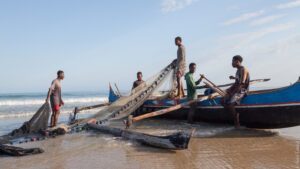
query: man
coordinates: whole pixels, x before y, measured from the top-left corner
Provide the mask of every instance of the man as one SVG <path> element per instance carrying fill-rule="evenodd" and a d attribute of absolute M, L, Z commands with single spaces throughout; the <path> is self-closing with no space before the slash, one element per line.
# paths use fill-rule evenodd
<path fill-rule="evenodd" d="M 182 44 L 182 38 L 180 37 L 176 37 L 175 40 L 175 45 L 179 46 L 178 47 L 177 53 L 176 68 L 177 88 L 178 87 L 177 97 L 179 97 L 181 96 L 181 92 L 184 96 L 184 91 L 182 83 L 181 78 L 185 73 L 186 69 L 186 57 L 185 48 Z"/>
<path fill-rule="evenodd" d="M 187 87 L 187 98 L 190 102 L 190 100 L 194 100 L 198 98 L 198 95 L 196 90 L 200 88 L 200 86 L 198 86 L 203 79 L 204 77 L 204 75 L 201 75 L 201 78 L 197 81 L 195 83 L 193 75 L 195 73 L 196 69 L 196 64 L 194 63 L 190 63 L 189 68 L 189 72 L 185 74 L 185 78 Z M 193 122 L 193 118 L 197 103 L 194 103 L 190 105 L 190 108 L 188 116 L 188 122 L 191 123 Z"/>
<path fill-rule="evenodd" d="M 236 111 L 235 106 L 240 104 L 241 100 L 246 96 L 249 90 L 249 86 L 250 76 L 248 71 L 242 64 L 243 58 L 239 55 L 237 55 L 233 57 L 232 62 L 232 66 L 237 69 L 236 75 L 235 77 L 231 76 L 228 78 L 236 80 L 235 81 L 235 83 L 228 89 L 226 91 L 227 94 L 221 99 L 221 104 L 233 114 L 234 118 L 234 123 L 236 128 L 239 129 L 240 125 L 239 118 L 239 113 Z"/>
<path fill-rule="evenodd" d="M 64 78 L 64 72 L 60 70 L 57 73 L 57 78 L 54 80 L 53 80 L 48 92 L 47 99 L 46 97 L 46 102 L 50 102 L 49 101 L 50 98 L 50 101 L 52 109 L 51 123 L 50 126 L 52 127 L 56 126 L 58 119 L 58 117 L 60 113 L 60 107 L 61 105 L 64 106 L 64 102 L 61 97 L 61 80 L 65 79 Z"/>
<path fill-rule="evenodd" d="M 141 79 L 143 78 L 142 72 L 137 72 L 137 79 L 133 84 L 132 90 L 133 89 L 139 86 L 141 84 L 145 82 Z"/>

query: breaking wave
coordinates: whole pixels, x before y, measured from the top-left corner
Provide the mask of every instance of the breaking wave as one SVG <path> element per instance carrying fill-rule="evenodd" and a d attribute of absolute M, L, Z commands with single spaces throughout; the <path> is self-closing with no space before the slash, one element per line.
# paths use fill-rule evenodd
<path fill-rule="evenodd" d="M 0 101 L 0 106 L 16 106 L 33 105 L 40 105 L 44 103 L 46 101 L 43 99 L 30 99 L 26 100 L 4 100 Z M 93 103 L 97 102 L 100 103 L 107 102 L 108 100 L 108 98 L 106 97 L 89 97 L 85 98 L 68 98 L 64 99 L 65 104 L 82 103 Z M 0 117 L 1 119 L 1 115 Z"/>
<path fill-rule="evenodd" d="M 31 117 L 37 112 L 25 112 L 23 113 L 18 113 L 6 114 L 0 115 L 0 119 L 9 118 L 18 118 Z M 80 114 L 88 114 L 95 113 L 100 110 L 98 109 L 94 110 L 89 110 L 81 111 Z M 67 111 L 62 111 L 61 114 L 69 114 L 74 112 L 71 110 L 65 110 Z"/>

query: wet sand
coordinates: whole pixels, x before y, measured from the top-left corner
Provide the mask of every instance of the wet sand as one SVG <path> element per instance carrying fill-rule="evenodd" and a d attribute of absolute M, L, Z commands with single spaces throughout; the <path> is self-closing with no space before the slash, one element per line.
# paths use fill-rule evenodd
<path fill-rule="evenodd" d="M 187 150 L 176 151 L 166 150 L 150 147 L 109 135 L 96 132 L 85 132 L 62 136 L 43 141 L 17 145 L 24 147 L 39 147 L 45 150 L 43 154 L 21 157 L 0 157 L 0 168 L 73 168 L 77 169 L 88 168 L 103 168 L 107 169 L 126 168 L 130 169 L 141 168 L 174 168 L 178 169 L 193 168 L 292 168 L 300 168 L 300 140 L 299 135 L 294 139 L 295 131 L 299 133 L 300 128 L 292 128 L 289 136 L 289 129 L 283 129 L 284 137 L 281 130 L 248 130 L 250 129 L 235 130 L 232 126 L 214 125 L 203 123 L 198 123 L 191 126 L 181 121 L 151 120 L 146 120 L 135 124 L 132 129 L 152 134 L 161 135 L 165 135 L 179 130 L 188 131 L 195 127 L 197 130 Z"/>

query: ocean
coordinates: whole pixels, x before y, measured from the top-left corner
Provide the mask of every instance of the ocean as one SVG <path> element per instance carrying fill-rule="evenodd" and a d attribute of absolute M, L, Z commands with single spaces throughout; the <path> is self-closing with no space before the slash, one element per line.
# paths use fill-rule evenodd
<path fill-rule="evenodd" d="M 6 134 L 16 128 L 21 126 L 24 122 L 30 119 L 35 113 L 45 102 L 47 92 L 42 93 L 10 93 L 0 94 L 0 135 Z M 59 123 L 67 122 L 69 118 L 69 114 L 73 111 L 75 107 L 79 107 L 92 105 L 105 103 L 108 102 L 108 91 L 106 92 L 65 92 L 61 95 L 66 105 L 61 107 L 61 113 L 59 119 Z M 99 109 L 95 109 L 93 110 L 85 111 L 79 114 L 78 113 L 79 117 L 84 117 L 88 116 L 93 113 L 99 111 Z"/>
<path fill-rule="evenodd" d="M 295 127 L 272 130 L 258 130 L 242 128 L 241 130 L 235 130 L 233 126 L 229 125 L 202 123 L 189 124 L 182 120 L 151 119 L 147 119 L 136 122 L 130 129 L 136 131 L 156 135 L 167 135 L 179 131 L 189 131 L 195 128 L 196 130 L 187 150 L 175 151 L 156 148 L 147 146 L 133 141 L 127 140 L 107 134 L 93 131 L 84 131 L 80 133 L 68 134 L 51 139 L 14 145 L 25 148 L 30 148 L 37 147 L 42 148 L 45 152 L 41 154 L 21 157 L 14 157 L 4 156 L 0 157 L 0 168 L 10 169 L 11 168 L 24 168 L 28 169 L 43 168 L 49 169 L 56 168 L 72 168 L 76 169 L 89 168 L 121 169 L 126 168 L 130 169 L 163 168 L 167 169 L 222 168 L 273 168 L 277 169 L 286 168 L 300 168 L 300 127 Z M 0 94 L 0 135 L 5 134 L 19 127 L 32 116 L 45 101 L 46 93 L 20 93 L 16 94 Z M 104 103 L 108 101 L 108 92 L 67 92 L 62 94 L 66 105 L 61 108 L 62 112 L 59 118 L 59 123 L 64 123 L 68 121 L 70 112 L 72 112 L 77 105 L 79 107 Z M 90 116 L 102 108 L 86 111 L 80 113 L 78 118 Z M 124 128 L 124 123 L 114 124 L 118 127 Z"/>

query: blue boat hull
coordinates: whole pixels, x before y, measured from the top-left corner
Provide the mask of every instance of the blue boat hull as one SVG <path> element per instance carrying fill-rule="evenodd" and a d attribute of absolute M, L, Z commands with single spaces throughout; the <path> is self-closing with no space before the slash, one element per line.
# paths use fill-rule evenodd
<path fill-rule="evenodd" d="M 242 100 L 241 105 L 237 106 L 237 110 L 240 114 L 240 119 L 241 125 L 251 128 L 277 128 L 290 127 L 300 125 L 300 83 L 295 83 L 295 84 L 285 88 L 269 90 L 265 91 L 260 91 L 250 92 L 249 95 Z M 233 115 L 229 112 L 224 109 L 220 104 L 220 98 L 211 101 L 207 100 L 202 102 L 197 102 L 197 110 L 195 113 L 194 120 L 197 121 L 217 123 L 226 123 L 233 124 Z M 187 102 L 187 99 L 171 99 L 167 100 L 149 100 L 145 102 L 143 112 L 139 112 L 142 114 L 169 107 L 182 103 Z M 189 109 L 189 107 L 185 107 L 177 111 L 172 112 L 162 116 L 163 118 L 176 119 L 186 120 Z"/>

